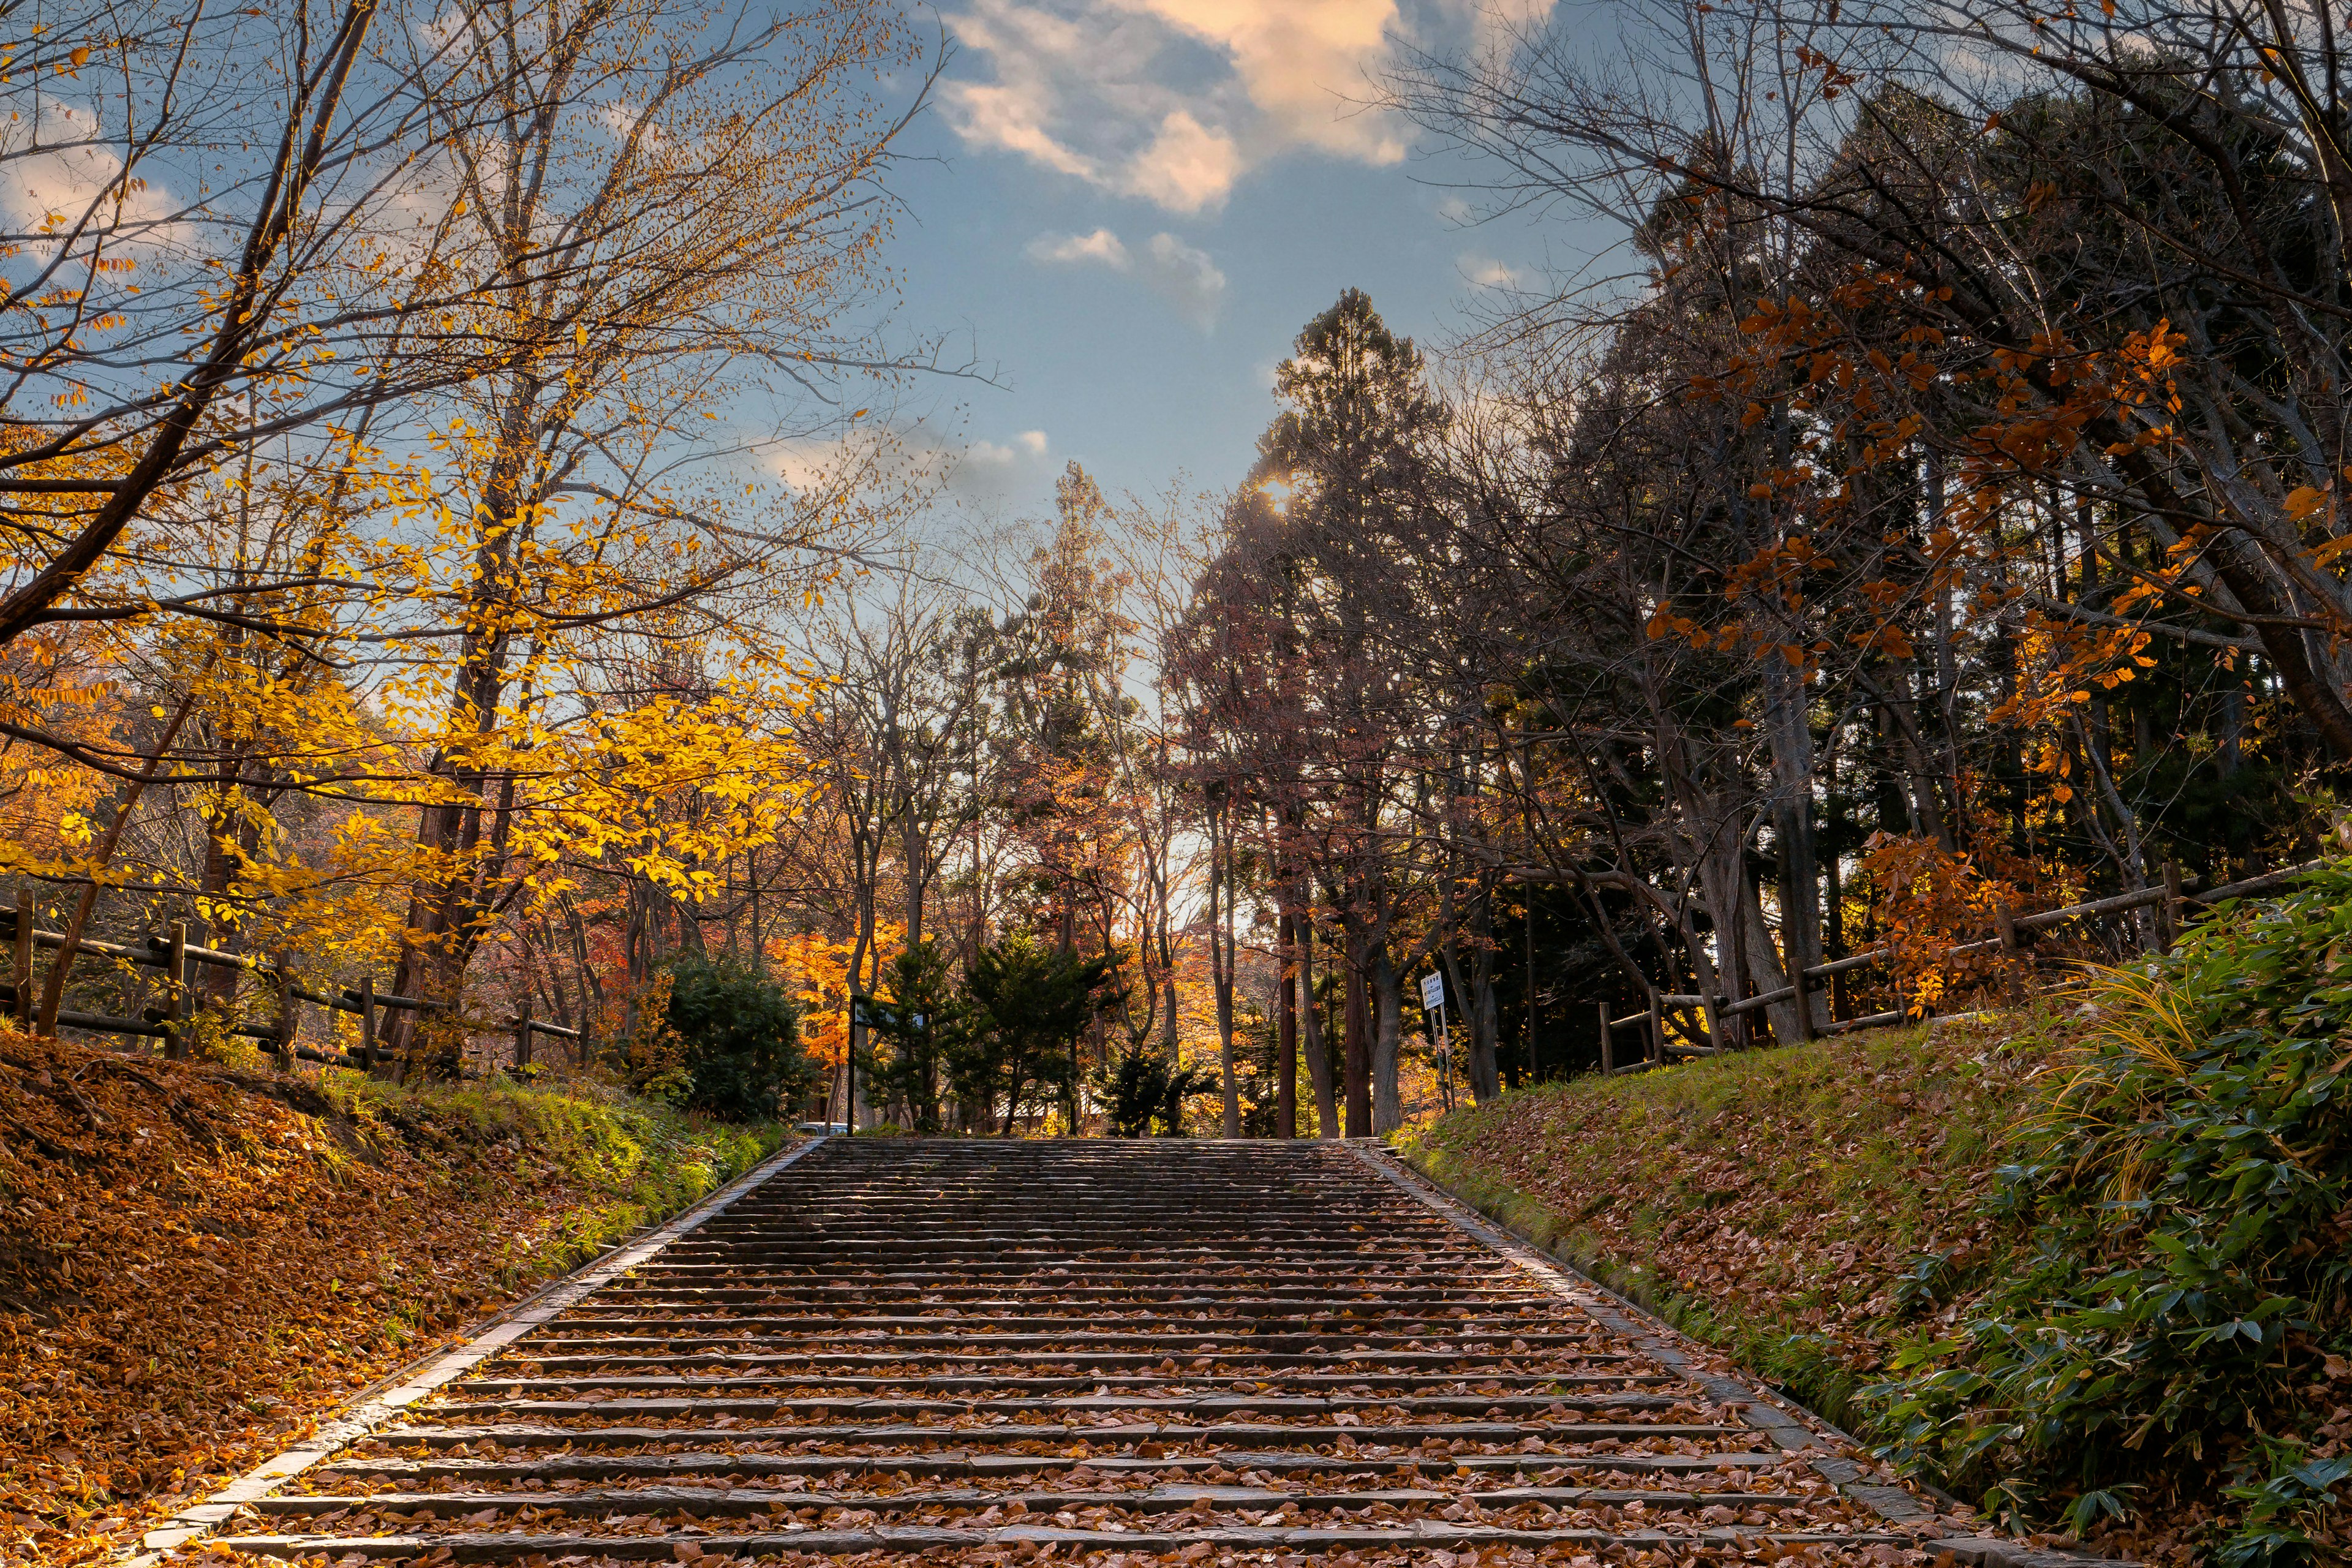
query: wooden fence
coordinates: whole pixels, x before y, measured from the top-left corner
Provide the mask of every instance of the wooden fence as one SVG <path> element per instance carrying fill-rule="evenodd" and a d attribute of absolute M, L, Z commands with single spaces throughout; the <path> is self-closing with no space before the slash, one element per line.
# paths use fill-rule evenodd
<path fill-rule="evenodd" d="M 1810 1001 L 1817 984 L 1889 960 L 1896 952 L 1891 943 L 1799 971 L 1789 986 L 1741 999 L 1653 992 L 1643 1011 L 1613 1019 L 1605 1002 L 1597 1004 L 1603 1071 L 1611 1075 L 1643 1071 L 1664 1064 L 1666 1055 L 1707 1056 L 1717 1054 L 1715 1020 L 1794 1001 L 1801 1036 L 1807 1038 L 1902 1023 L 1908 1015 L 1900 1009 L 1814 1026 Z M 2013 917 L 2006 908 L 1997 910 L 1995 934 L 1948 949 L 1947 959 L 1999 952 L 2014 962 L 2032 934 L 2076 921 L 2156 906 L 2158 911 L 2157 946 L 2167 951 L 2176 938 L 2188 905 L 2207 905 L 2283 888 L 2323 864 L 2315 860 L 2196 892 L 2185 889 L 2178 863 L 2167 862 L 2164 885 L 2032 914 Z M 1665 1013 L 1668 1008 L 1696 1009 L 1703 1015 L 1706 1045 L 1665 1039 Z M 1622 1066 L 1615 1061 L 1614 1040 L 1619 1030 L 1645 1026 L 1644 1056 Z"/>
<path fill-rule="evenodd" d="M 373 976 L 362 976 L 356 986 L 330 993 L 298 983 L 283 957 L 271 963 L 189 942 L 186 922 L 174 921 L 163 937 L 150 936 L 139 946 L 80 938 L 72 942 L 75 952 L 165 971 L 164 1003 L 136 1019 L 59 1009 L 54 1024 L 89 1032 L 160 1039 L 168 1058 L 184 1056 L 191 1026 L 190 964 L 261 974 L 274 992 L 276 1005 L 268 1024 L 253 1024 L 234 1017 L 226 1024 L 228 1034 L 263 1041 L 287 1070 L 299 1059 L 373 1072 L 389 1064 L 378 1047 L 379 1015 L 395 1009 L 448 1014 L 450 1004 L 380 992 Z M 18 1028 L 29 1031 L 37 1022 L 37 999 L 34 959 L 36 951 L 64 949 L 65 933 L 37 929 L 28 891 L 19 888 L 15 910 L 0 910 L 0 931 L 5 931 L 13 946 L 12 979 L 0 988 L 0 1003 L 13 1012 Z M 527 1009 L 512 1020 L 457 1016 L 467 1031 L 512 1036 L 512 1066 L 531 1066 L 535 1043 L 541 1036 L 570 1042 L 576 1065 L 585 1065 L 587 1043 L 580 1030 L 538 1020 Z M 299 1043 L 303 1004 L 360 1016 L 360 1040 L 357 1051 L 317 1049 Z"/>

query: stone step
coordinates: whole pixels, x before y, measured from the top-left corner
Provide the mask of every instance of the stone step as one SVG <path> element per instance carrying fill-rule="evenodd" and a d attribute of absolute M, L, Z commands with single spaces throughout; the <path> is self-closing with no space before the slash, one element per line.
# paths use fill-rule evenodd
<path fill-rule="evenodd" d="M 1018 1455 L 961 1452 L 821 1454 L 691 1450 L 676 1453 L 529 1451 L 526 1459 L 454 1455 L 460 1443 L 425 1458 L 359 1454 L 310 1472 L 322 1486 L 373 1479 L 608 1479 L 698 1476 L 818 1476 L 871 1474 L 930 1478 L 1009 1479 L 1077 1471 L 1109 1476 L 1229 1471 L 1219 1457 L 1178 1451 L 1153 1458 L 1109 1455 L 1080 1458 L 1060 1454 Z M 1417 1452 L 1385 1457 L 1276 1450 L 1250 1453 L 1244 1473 L 1301 1478 L 1393 1477 L 1404 1471 L 1431 1478 L 1589 1474 L 1702 1477 L 1736 1470 L 1763 1471 L 1787 1461 L 1784 1455 L 1734 1450 L 1699 1455 L 1622 1452 L 1577 1455 L 1526 1454 L 1426 1456 Z"/>
<path fill-rule="evenodd" d="M 551 1490 L 323 1492 L 264 1498 L 250 1505 L 256 1513 L 270 1519 L 318 1518 L 342 1510 L 456 1521 L 486 1510 L 509 1513 L 530 1510 L 577 1515 L 681 1511 L 699 1517 L 723 1518 L 806 1510 L 859 1510 L 882 1514 L 917 1513 L 933 1508 L 1050 1514 L 1059 1510 L 1112 1506 L 1125 1512 L 1161 1513 L 1208 1509 L 1216 1512 L 1292 1509 L 1306 1514 L 1370 1506 L 1444 1508 L 1456 1504 L 1489 1511 L 1527 1505 L 1562 1509 L 1642 1506 L 1644 1510 L 1682 1511 L 1727 1505 L 1735 1510 L 1804 1506 L 1812 1497 L 1777 1489 L 1670 1490 L 1595 1487 L 1508 1486 L 1467 1492 L 1436 1487 L 1276 1489 L 1262 1487 L 1172 1484 L 1126 1491 L 919 1489 L 859 1493 L 761 1488 L 668 1485 Z"/>
<path fill-rule="evenodd" d="M 1814 1440 L 1785 1417 L 1753 1422 L 1705 1377 L 1412 1200 L 1343 1147 L 1310 1143 L 887 1139 L 824 1142 L 647 1262 L 532 1326 L 383 1427 L 244 1509 L 214 1544 L 258 1556 L 346 1562 L 580 1563 L 873 1555 L 877 1568 L 977 1553 L 983 1565 L 1106 1554 L 1217 1565 L 1225 1558 L 1416 1560 L 1486 1547 L 1611 1560 L 1770 1557 L 1811 1547 L 1895 1549 L 1894 1562 L 1926 1563 L 1908 1535 L 1826 1480 L 1790 1442 Z"/>
<path fill-rule="evenodd" d="M 375 1536 L 224 1536 L 216 1543 L 226 1550 L 283 1559 L 358 1556 L 366 1560 L 437 1557 L 467 1563 L 594 1557 L 629 1561 L 692 1562 L 702 1556 L 751 1557 L 792 1552 L 849 1556 L 878 1552 L 908 1558 L 996 1545 L 1051 1545 L 1069 1553 L 1109 1552 L 1158 1555 L 1178 1553 L 1200 1544 L 1214 1552 L 1330 1555 L 1386 1548 L 1460 1549 L 1570 1547 L 1591 1552 L 1693 1550 L 1720 1554 L 1768 1549 L 1781 1552 L 1813 1545 L 1856 1547 L 1908 1545 L 1909 1537 L 1887 1532 L 1780 1531 L 1722 1528 L 1668 1531 L 1533 1530 L 1420 1521 L 1387 1527 L 1300 1529 L 1238 1527 L 1123 1531 L 1073 1529 L 1025 1524 L 962 1530 L 927 1526 L 882 1526 L 798 1531 L 591 1534 L 482 1533 L 462 1532 Z M 680 1542 L 690 1542 L 696 1550 L 682 1558 Z"/>

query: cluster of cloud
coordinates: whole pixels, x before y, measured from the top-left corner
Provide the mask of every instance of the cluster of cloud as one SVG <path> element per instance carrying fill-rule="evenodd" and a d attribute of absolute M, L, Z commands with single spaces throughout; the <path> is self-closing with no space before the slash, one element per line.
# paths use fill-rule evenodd
<path fill-rule="evenodd" d="M 1204 331 L 1213 325 L 1226 289 L 1226 278 L 1205 251 L 1188 245 L 1166 231 L 1155 234 L 1138 249 L 1131 249 L 1111 229 L 1102 226 L 1087 235 L 1043 234 L 1029 243 L 1027 253 L 1034 259 L 1052 265 L 1093 265 L 1134 276 Z"/>
<path fill-rule="evenodd" d="M 1014 156 L 1107 195 L 1144 202 L 1183 218 L 1215 214 L 1251 169 L 1299 150 L 1377 166 L 1399 163 L 1408 151 L 1402 126 L 1367 102 L 1401 39 L 1428 40 L 1444 32 L 1467 38 L 1541 20 L 1556 0 L 971 0 L 948 19 L 972 72 L 941 86 L 948 120 L 967 146 Z M 1163 231 L 1132 248 L 1108 227 L 1085 235 L 1042 235 L 1028 247 L 1031 258 L 1047 265 L 1095 265 L 1136 278 L 1204 330 L 1216 321 L 1226 279 L 1208 255 Z"/>
<path fill-rule="evenodd" d="M 965 461 L 999 468 L 1008 468 L 1024 458 L 1042 458 L 1048 449 L 1048 438 L 1043 429 L 1019 432 L 1009 444 L 1001 444 L 983 439 L 975 440 L 965 451 Z"/>
<path fill-rule="evenodd" d="M 1298 146 L 1379 165 L 1399 162 L 1407 148 L 1392 121 L 1360 107 L 1399 22 L 1397 0 L 977 0 L 950 22 L 962 47 L 985 62 L 993 79 L 947 83 L 942 97 L 954 128 L 968 144 L 1008 152 L 1102 189 L 1190 216 L 1218 207 L 1247 168 Z"/>
<path fill-rule="evenodd" d="M 1020 430 L 1003 441 L 970 437 L 953 424 L 937 424 L 919 418 L 889 418 L 838 435 L 797 437 L 764 443 L 758 457 L 766 472 L 805 499 L 862 486 L 878 494 L 898 490 L 929 497 L 933 502 L 992 504 L 1009 500 L 1031 484 L 1052 446 L 1043 429 Z"/>

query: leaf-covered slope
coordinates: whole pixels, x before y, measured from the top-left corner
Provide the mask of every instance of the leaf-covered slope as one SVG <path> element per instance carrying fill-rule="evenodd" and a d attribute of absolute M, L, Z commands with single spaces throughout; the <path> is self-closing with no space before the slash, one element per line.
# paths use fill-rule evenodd
<path fill-rule="evenodd" d="M 775 1130 L 701 1129 L 635 1100 L 478 1088 L 404 1092 L 333 1074 L 331 1083 L 255 1078 L 0 1033 L 0 1556 L 12 1561 L 79 1562 L 275 1445 L 325 1409 L 420 1352 L 430 1340 L 728 1179 L 778 1142 Z"/>
<path fill-rule="evenodd" d="M 1855 1381 L 1877 1368 L 1906 1327 L 1955 1311 L 1939 1289 L 1985 1254 L 1992 1225 L 1976 1210 L 1993 1169 L 1995 1149 L 2026 1098 L 2036 1058 L 2007 1049 L 1993 1030 L 1948 1023 L 1719 1058 L 1628 1078 L 1545 1086 L 1427 1125 L 1406 1148 L 1409 1156 L 1703 1339 L 1720 1344 L 1833 1417 L 1843 1415 Z M 1932 1271 L 1917 1266 L 1930 1254 L 1947 1260 Z"/>

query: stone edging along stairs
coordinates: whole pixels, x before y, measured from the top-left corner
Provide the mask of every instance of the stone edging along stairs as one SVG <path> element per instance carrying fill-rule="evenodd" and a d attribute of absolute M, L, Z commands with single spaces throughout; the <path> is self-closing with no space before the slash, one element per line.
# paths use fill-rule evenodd
<path fill-rule="evenodd" d="M 2016 1564 L 2074 1561 L 1974 1536 L 1929 1500 L 1872 1478 L 1842 1438 L 1719 1369 L 1668 1331 L 1476 1219 L 1371 1149 L 1309 1142 L 827 1140 L 804 1145 L 495 1325 L 147 1540 L 157 1556 L 191 1547 L 344 1563 L 790 1561 L 876 1552 L 875 1561 L 1302 1562 L 1492 1563 L 1735 1560 L 1759 1551 L 1824 1563 Z"/>

